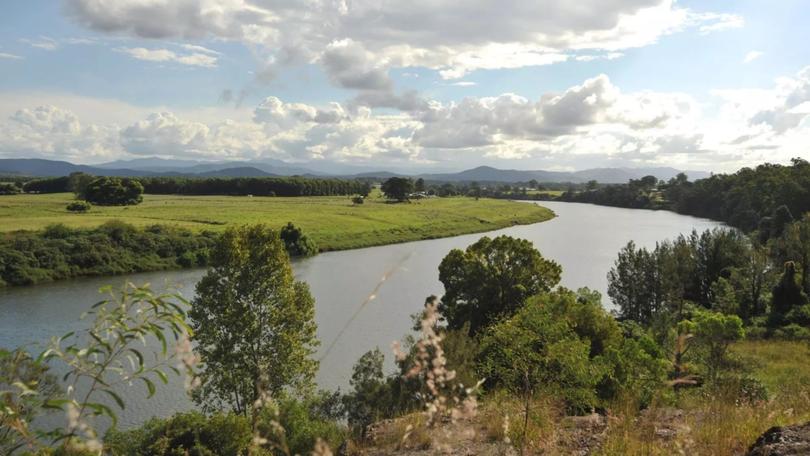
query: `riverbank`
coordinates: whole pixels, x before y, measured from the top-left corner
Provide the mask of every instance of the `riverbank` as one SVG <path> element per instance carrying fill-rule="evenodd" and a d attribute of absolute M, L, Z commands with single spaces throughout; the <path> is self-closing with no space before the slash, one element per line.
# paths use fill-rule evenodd
<path fill-rule="evenodd" d="M 509 201 L 460 197 L 446 198 L 432 198 L 397 204 L 388 203 L 375 192 L 361 205 L 354 205 L 348 197 L 255 197 L 144 195 L 144 202 L 136 206 L 114 207 L 94 207 L 86 214 L 71 214 L 64 208 L 74 198 L 71 193 L 1 196 L 0 201 L 0 233 L 21 230 L 40 231 L 50 224 L 60 223 L 73 228 L 95 228 L 113 219 L 139 227 L 162 224 L 185 228 L 194 232 L 223 231 L 228 225 L 266 223 L 279 228 L 288 222 L 294 223 L 316 242 L 321 251 L 342 250 L 490 231 L 511 226 L 542 222 L 554 218 L 554 213 L 546 208 Z"/>

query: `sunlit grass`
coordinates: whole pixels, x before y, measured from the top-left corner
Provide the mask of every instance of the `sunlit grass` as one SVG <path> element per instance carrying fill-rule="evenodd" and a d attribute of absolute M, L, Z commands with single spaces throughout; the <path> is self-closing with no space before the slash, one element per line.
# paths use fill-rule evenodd
<path fill-rule="evenodd" d="M 542 222 L 554 216 L 550 210 L 536 206 L 503 200 L 468 198 L 464 197 L 423 199 L 409 203 L 389 204 L 378 193 L 374 193 L 361 205 L 353 205 L 349 197 L 254 197 L 145 195 L 143 204 L 126 207 L 94 207 L 86 214 L 69 214 L 64 207 L 73 199 L 73 194 L 61 194 L 0 196 L 0 233 L 21 230 L 39 230 L 52 223 L 61 223 L 73 227 L 94 227 L 110 220 L 120 220 L 138 226 L 160 223 L 181 226 L 196 231 L 222 231 L 227 225 L 265 223 L 277 227 L 292 221 L 316 241 L 322 250 L 336 250 L 443 237 L 493 230 L 519 224 Z"/>

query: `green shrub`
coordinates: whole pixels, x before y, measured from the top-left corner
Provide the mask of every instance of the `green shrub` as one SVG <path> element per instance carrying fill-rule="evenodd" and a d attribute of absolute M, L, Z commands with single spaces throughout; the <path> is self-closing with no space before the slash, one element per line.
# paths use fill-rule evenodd
<path fill-rule="evenodd" d="M 296 227 L 290 222 L 280 230 L 280 238 L 284 241 L 287 252 L 291 257 L 302 256 L 311 256 L 318 253 L 318 248 L 314 241 L 307 237 L 300 228 Z"/>
<path fill-rule="evenodd" d="M 530 299 L 515 315 L 490 327 L 484 332 L 479 359 L 483 373 L 489 387 L 503 387 L 521 396 L 537 391 L 556 395 L 565 401 L 568 411 L 575 413 L 586 412 L 597 405 L 595 386 L 602 375 L 602 368 L 589 360 L 590 344 L 587 340 L 580 339 L 566 315 L 560 311 L 574 305 L 569 301 L 577 301 L 571 292 L 560 292 L 540 295 Z M 559 304 L 558 300 L 568 300 Z"/>
<path fill-rule="evenodd" d="M 799 340 L 810 340 L 810 329 L 796 324 L 791 324 L 777 329 L 773 332 L 773 336 L 780 339 L 801 341 Z"/>
<path fill-rule="evenodd" d="M 21 193 L 21 188 L 14 183 L 0 182 L 0 195 L 12 195 Z"/>
<path fill-rule="evenodd" d="M 91 208 L 91 204 L 85 201 L 73 201 L 66 206 L 66 209 L 71 212 L 82 213 L 89 211 Z"/>
<path fill-rule="evenodd" d="M 244 453 L 250 444 L 252 437 L 250 423 L 246 417 L 233 414 L 216 414 L 208 417 L 197 411 L 177 414 L 167 419 L 153 418 L 139 428 L 123 432 L 112 430 L 107 433 L 104 440 L 105 445 L 112 454 L 123 456 L 139 456 L 143 455 L 170 456 L 186 454 L 200 456 L 235 455 Z"/>
<path fill-rule="evenodd" d="M 12 233 L 0 239 L 0 285 L 27 285 L 80 276 L 111 275 L 207 265 L 209 250 L 218 235 L 209 231 L 197 234 L 181 228 L 157 225 L 139 229 L 119 221 L 110 221 L 95 229 L 73 229 L 61 224 L 51 224 L 40 233 L 26 232 Z"/>
<path fill-rule="evenodd" d="M 93 204 L 111 206 L 122 206 L 139 204 L 142 200 L 142 195 L 144 192 L 144 187 L 138 180 L 126 178 L 108 177 L 99 177 L 87 184 L 84 190 L 84 195 L 85 199 Z"/>

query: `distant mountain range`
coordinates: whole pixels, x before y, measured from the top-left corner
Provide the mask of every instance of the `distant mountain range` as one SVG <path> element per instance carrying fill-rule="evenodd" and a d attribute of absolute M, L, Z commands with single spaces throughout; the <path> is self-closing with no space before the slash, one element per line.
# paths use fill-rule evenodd
<path fill-rule="evenodd" d="M 562 172 L 538 170 L 510 170 L 483 166 L 455 173 L 413 174 L 404 174 L 381 170 L 356 173 L 330 173 L 297 166 L 278 160 L 249 161 L 200 162 L 189 160 L 170 160 L 155 157 L 115 161 L 94 166 L 73 164 L 68 162 L 39 159 L 0 159 L 0 175 L 49 176 L 63 176 L 74 172 L 125 177 L 148 176 L 229 177 L 261 177 L 298 175 L 312 177 L 378 178 L 382 179 L 397 176 L 419 177 L 431 181 L 467 182 L 471 181 L 513 183 L 534 180 L 543 183 L 579 183 L 595 180 L 601 183 L 622 183 L 648 175 L 667 181 L 682 171 L 669 167 L 649 168 L 597 168 L 571 172 Z M 708 177 L 710 173 L 699 171 L 684 171 L 692 180 Z"/>

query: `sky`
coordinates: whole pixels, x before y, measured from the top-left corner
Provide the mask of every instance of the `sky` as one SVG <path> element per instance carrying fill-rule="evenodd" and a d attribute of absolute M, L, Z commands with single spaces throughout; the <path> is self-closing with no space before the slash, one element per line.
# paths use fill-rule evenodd
<path fill-rule="evenodd" d="M 44 158 L 90 164 L 153 156 L 204 161 L 276 159 L 298 164 L 333 163 L 396 170 L 457 170 L 483 165 L 514 169 L 576 170 L 597 167 L 671 166 L 679 169 L 729 172 L 766 162 L 787 163 L 793 157 L 810 158 L 810 3 L 803 0 L 577 0 L 470 0 L 463 2 L 442 0 L 28 0 L 4 2 L 0 16 L 0 158 Z"/>

